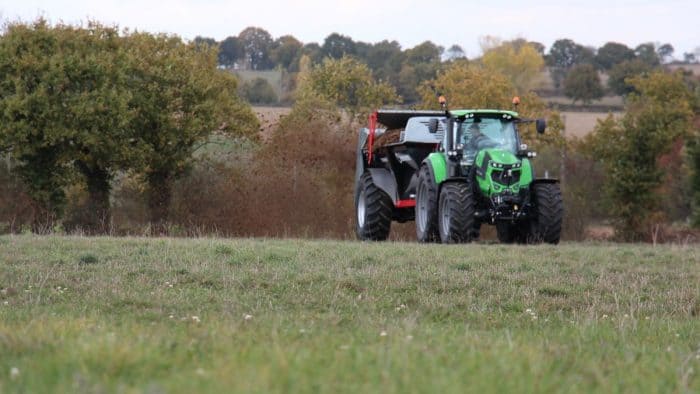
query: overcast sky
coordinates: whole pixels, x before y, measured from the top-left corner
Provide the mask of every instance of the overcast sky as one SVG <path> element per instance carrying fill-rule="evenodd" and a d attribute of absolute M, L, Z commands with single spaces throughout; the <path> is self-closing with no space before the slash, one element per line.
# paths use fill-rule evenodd
<path fill-rule="evenodd" d="M 333 31 L 362 41 L 375 42 L 385 39 L 396 40 L 406 49 L 428 39 L 445 47 L 460 44 L 470 57 L 480 55 L 479 38 L 488 35 L 509 39 L 520 37 L 543 43 L 548 48 L 558 38 L 570 38 L 583 45 L 599 47 L 608 41 L 622 42 L 632 47 L 644 42 L 670 43 L 676 48 L 675 58 L 700 46 L 700 0 L 671 0 L 661 1 L 639 0 L 591 0 L 581 1 L 551 0 L 529 1 L 491 0 L 487 2 L 441 0 L 427 1 L 405 0 L 242 0 L 236 1 L 214 0 L 173 0 L 167 1 L 127 0 L 0 0 L 0 16 L 4 19 L 30 21 L 41 15 L 53 22 L 61 21 L 76 24 L 91 19 L 110 24 L 153 32 L 174 33 L 188 39 L 201 35 L 221 40 L 228 36 L 236 35 L 247 26 L 260 26 L 276 37 L 290 33 L 303 42 L 321 42 Z"/>

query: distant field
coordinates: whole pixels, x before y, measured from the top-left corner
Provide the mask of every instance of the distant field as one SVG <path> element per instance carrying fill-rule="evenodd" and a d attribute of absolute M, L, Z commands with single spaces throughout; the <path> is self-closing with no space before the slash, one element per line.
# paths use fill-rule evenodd
<path fill-rule="evenodd" d="M 577 137 L 582 137 L 591 132 L 599 119 L 605 119 L 609 113 L 605 112 L 562 112 L 561 114 L 564 118 L 566 138 Z M 616 112 L 612 113 L 617 117 L 621 116 L 622 112 Z"/>
<path fill-rule="evenodd" d="M 593 100 L 590 104 L 594 106 L 601 106 L 622 107 L 624 104 L 623 100 L 621 96 L 605 96 L 599 100 Z M 542 99 L 550 103 L 570 105 L 573 103 L 571 99 L 567 97 L 563 96 L 557 96 L 553 97 L 546 97 Z M 583 105 L 579 100 L 576 104 Z"/>
<path fill-rule="evenodd" d="M 292 108 L 287 107 L 273 107 L 257 106 L 252 109 L 260 121 L 261 127 L 261 133 L 264 138 L 268 137 L 283 116 L 288 115 Z"/>
<path fill-rule="evenodd" d="M 580 137 L 592 131 L 596 123 L 596 120 L 605 118 L 608 114 L 607 112 L 572 112 L 566 111 L 561 113 L 565 118 L 566 133 L 568 137 L 575 136 Z M 261 124 L 261 132 L 264 137 L 268 136 L 282 117 L 290 112 L 290 108 L 282 107 L 254 107 L 253 109 L 260 120 Z M 616 111 L 615 115 L 621 114 Z"/>
<path fill-rule="evenodd" d="M 44 237 L 28 236 L 0 236 L 0 392 L 335 392 L 359 393 L 570 392 L 700 392 L 700 247 L 567 243 L 560 246 L 527 247 L 479 244 L 465 246 L 252 239 L 171 239 Z"/>

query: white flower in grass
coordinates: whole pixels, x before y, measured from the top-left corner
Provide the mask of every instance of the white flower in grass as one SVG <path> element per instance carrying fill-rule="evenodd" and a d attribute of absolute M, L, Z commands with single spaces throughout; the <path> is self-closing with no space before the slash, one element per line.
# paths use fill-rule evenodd
<path fill-rule="evenodd" d="M 174 319 L 174 315 L 170 314 L 172 315 L 169 315 L 170 320 L 171 319 Z"/>
<path fill-rule="evenodd" d="M 199 323 L 201 321 L 199 317 L 197 316 L 192 316 L 192 321 L 196 322 L 194 323 Z"/>
<path fill-rule="evenodd" d="M 253 319 L 253 316 L 249 314 L 245 314 L 243 317 L 245 321 L 248 321 Z"/>
<path fill-rule="evenodd" d="M 388 334 L 387 332 L 383 330 L 383 331 L 380 332 L 380 336 L 382 337 L 386 337 Z"/>
<path fill-rule="evenodd" d="M 3 305 L 4 304 L 5 305 L 9 305 L 9 301 L 4 301 Z"/>
<path fill-rule="evenodd" d="M 11 379 L 15 379 L 18 377 L 19 377 L 20 372 L 18 368 L 16 367 L 12 367 L 10 370 L 10 377 Z"/>
<path fill-rule="evenodd" d="M 406 338 L 406 340 L 410 340 L 409 341 L 413 339 L 413 336 L 411 335 L 407 335 Z"/>

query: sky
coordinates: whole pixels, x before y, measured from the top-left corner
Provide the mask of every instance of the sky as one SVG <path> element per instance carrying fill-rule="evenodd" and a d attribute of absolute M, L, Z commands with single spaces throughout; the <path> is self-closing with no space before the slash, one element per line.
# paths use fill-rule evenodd
<path fill-rule="evenodd" d="M 609 41 L 620 42 L 632 47 L 644 42 L 670 43 L 675 47 L 675 58 L 682 58 L 683 52 L 691 52 L 700 46 L 700 0 L 671 0 L 661 1 L 639 0 L 605 0 L 569 1 L 539 0 L 521 1 L 503 0 L 477 1 L 437 0 L 432 1 L 400 0 L 240 0 L 236 1 L 214 0 L 174 0 L 166 1 L 132 0 L 0 0 L 0 19 L 30 21 L 42 16 L 50 21 L 79 24 L 93 19 L 106 24 L 144 31 L 176 34 L 190 40 L 199 35 L 220 40 L 238 33 L 248 26 L 262 27 L 274 37 L 291 34 L 304 43 L 315 42 L 322 44 L 325 37 L 334 32 L 350 36 L 356 41 L 375 42 L 386 39 L 398 41 L 405 50 L 428 39 L 447 48 L 454 44 L 459 44 L 470 58 L 480 55 L 479 39 L 485 36 L 493 36 L 506 40 L 518 38 L 541 42 L 548 49 L 556 39 L 568 38 L 587 46 L 599 47 Z"/>

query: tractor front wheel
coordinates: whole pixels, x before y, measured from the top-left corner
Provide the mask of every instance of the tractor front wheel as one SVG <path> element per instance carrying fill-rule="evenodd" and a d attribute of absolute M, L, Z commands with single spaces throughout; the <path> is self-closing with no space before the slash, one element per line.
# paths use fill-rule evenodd
<path fill-rule="evenodd" d="M 539 183 L 532 186 L 532 194 L 534 206 L 526 239 L 527 243 L 539 243 L 544 242 L 552 244 L 559 244 L 563 217 L 563 203 L 559 184 L 555 183 Z"/>
<path fill-rule="evenodd" d="M 393 206 L 391 198 L 374 184 L 371 174 L 366 172 L 361 176 L 356 193 L 356 233 L 359 239 L 364 240 L 380 241 L 388 239 L 390 229 Z"/>
<path fill-rule="evenodd" d="M 475 204 L 471 188 L 465 183 L 447 183 L 442 188 L 439 201 L 439 230 L 440 238 L 442 243 L 462 243 L 471 241 L 474 229 L 475 214 Z"/>

